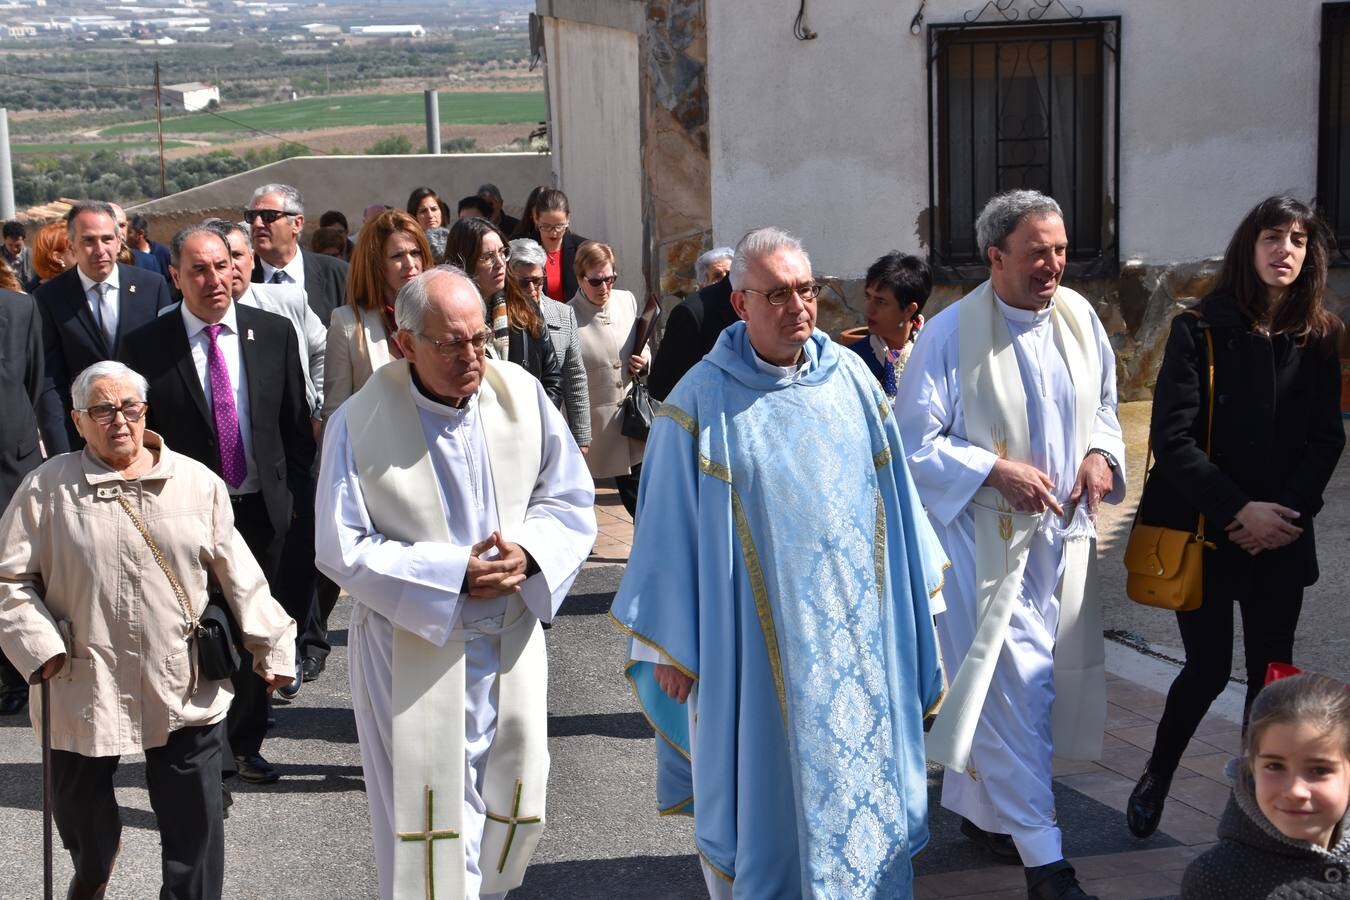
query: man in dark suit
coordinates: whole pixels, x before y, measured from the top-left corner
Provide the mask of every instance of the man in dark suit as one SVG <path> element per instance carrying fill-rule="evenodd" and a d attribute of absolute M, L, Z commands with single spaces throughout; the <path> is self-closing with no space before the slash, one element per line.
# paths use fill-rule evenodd
<path fill-rule="evenodd" d="M 34 292 L 43 321 L 44 362 L 47 374 L 57 390 L 64 412 L 63 435 L 52 435 L 53 444 L 47 447 L 50 454 L 84 446 L 70 418 L 70 385 L 75 376 L 93 363 L 117 357 L 122 338 L 155 318 L 159 310 L 172 303 L 166 281 L 154 272 L 115 262 L 122 245 L 112 205 L 98 201 L 76 202 L 66 217 L 68 240 L 76 258 L 76 267 L 46 282 Z"/>
<path fill-rule="evenodd" d="M 345 302 L 348 263 L 334 257 L 310 252 L 299 247 L 299 238 L 304 226 L 303 200 L 298 190 L 286 184 L 267 184 L 257 189 L 245 214 L 245 221 L 250 228 L 256 258 L 252 282 L 303 285 L 309 305 L 327 327 L 333 310 Z"/>
<path fill-rule="evenodd" d="M 731 303 L 732 286 L 730 277 L 725 277 L 687 298 L 671 311 L 647 381 L 649 391 L 656 400 L 664 400 L 683 376 L 713 348 L 723 330 L 739 319 Z"/>
<path fill-rule="evenodd" d="M 299 360 L 298 340 L 291 322 L 279 316 L 232 302 L 231 259 L 224 237 L 208 225 L 193 225 L 179 231 L 171 246 L 171 274 L 185 298 L 182 303 L 125 340 L 121 360 L 143 375 L 150 384 L 148 426 L 162 436 L 168 446 L 212 468 L 229 487 L 237 528 L 261 565 L 277 598 L 286 606 L 275 588 L 282 548 L 295 503 L 304 501 L 315 445 Z M 276 771 L 260 754 L 268 712 L 266 686 L 249 663 L 234 677 L 235 697 L 226 723 L 238 776 L 251 783 L 275 782 Z M 302 610 L 285 609 L 302 622 L 310 600 L 307 595 Z"/>
<path fill-rule="evenodd" d="M 52 385 L 45 378 L 43 361 L 41 320 L 33 298 L 23 293 L 0 289 L 0 512 L 6 507 L 24 477 L 42 462 L 38 439 L 40 430 L 47 442 L 49 433 L 59 433 L 64 440 L 64 428 L 59 400 Z M 0 715 L 15 714 L 27 706 L 28 686 L 24 677 L 0 654 Z"/>

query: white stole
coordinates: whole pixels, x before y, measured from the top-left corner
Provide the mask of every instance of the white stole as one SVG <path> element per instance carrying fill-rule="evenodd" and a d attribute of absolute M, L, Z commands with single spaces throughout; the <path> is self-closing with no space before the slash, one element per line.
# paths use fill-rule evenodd
<path fill-rule="evenodd" d="M 974 734 L 1018 596 L 1032 541 L 1042 516 L 1015 512 L 994 488 L 986 486 L 977 491 L 971 505 L 975 523 L 977 631 L 927 739 L 928 757 L 960 771 L 968 770 Z M 1104 655 L 1100 606 L 1095 589 L 1095 540 L 1064 541 L 1065 565 L 1058 590 L 1060 614 L 1055 646 L 1052 736 L 1056 754 L 1070 758 L 1099 759 L 1106 714 Z M 967 440 L 1006 459 L 1028 462 L 1032 459 L 1025 390 L 1011 335 L 988 280 L 959 303 L 959 367 Z M 1075 393 L 1075 460 L 1086 454 L 1100 399 L 1101 381 L 1100 360 L 1087 350 L 1095 343 L 1087 300 L 1061 285 L 1055 296 L 1051 317 L 1057 345 L 1063 350 Z"/>
<path fill-rule="evenodd" d="M 395 626 L 393 653 L 394 896 L 463 898 L 466 856 L 463 841 L 465 636 L 456 630 L 442 648 Z M 508 601 L 501 633 L 497 728 L 489 755 L 483 793 L 487 816 L 479 858 L 483 893 L 497 893 L 519 886 L 544 824 L 547 772 L 547 664 L 542 629 L 517 594 Z M 450 540 L 441 495 L 413 397 L 408 362 L 399 359 L 379 368 L 349 402 L 347 425 L 367 510 L 375 527 L 388 538 L 405 542 Z M 502 525 L 523 522 L 541 464 L 542 428 L 532 376 L 517 366 L 488 360 L 478 399 L 499 520 Z"/>

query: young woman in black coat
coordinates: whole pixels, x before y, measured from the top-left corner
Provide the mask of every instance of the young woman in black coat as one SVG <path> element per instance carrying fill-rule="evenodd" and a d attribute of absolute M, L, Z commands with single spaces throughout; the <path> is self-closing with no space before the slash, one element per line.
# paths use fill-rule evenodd
<path fill-rule="evenodd" d="M 1156 462 L 1141 499 L 1140 522 L 1190 530 L 1203 513 L 1205 538 L 1216 546 L 1204 552 L 1204 600 L 1197 610 L 1176 613 L 1186 656 L 1184 667 L 1171 686 L 1150 760 L 1127 804 L 1127 822 L 1133 834 L 1144 838 L 1156 830 L 1171 781 L 1185 748 L 1212 702 L 1225 688 L 1232 665 L 1234 605 L 1241 609 L 1247 677 L 1246 710 L 1261 688 L 1268 662 L 1290 662 L 1304 589 L 1319 578 L 1312 525 L 1345 442 L 1339 404 L 1340 382 L 1338 351 L 1343 325 L 1323 305 L 1329 249 L 1326 227 L 1310 207 L 1288 196 L 1265 199 L 1247 215 L 1229 243 L 1216 287 L 1194 310 L 1174 318 L 1154 393 L 1150 435 Z M 1209 398 L 1206 330 L 1214 342 L 1213 450 L 1205 454 Z"/>

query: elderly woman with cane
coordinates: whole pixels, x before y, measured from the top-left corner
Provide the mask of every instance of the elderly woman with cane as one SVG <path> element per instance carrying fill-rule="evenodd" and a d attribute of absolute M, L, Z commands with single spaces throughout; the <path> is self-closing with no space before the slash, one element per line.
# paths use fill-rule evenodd
<path fill-rule="evenodd" d="M 270 691 L 288 682 L 294 672 L 295 624 L 269 594 L 264 575 L 236 530 L 226 485 L 205 466 L 171 451 L 145 424 L 146 379 L 120 363 L 105 360 L 86 369 L 72 383 L 73 422 L 87 444 L 84 450 L 51 458 L 26 478 L 0 521 L 0 645 L 19 670 L 49 689 L 51 702 L 33 706 L 34 726 L 50 728 L 50 771 L 56 827 L 75 867 L 68 898 L 102 898 L 120 846 L 121 819 L 112 786 L 121 753 L 143 753 L 150 800 L 162 839 L 162 898 L 209 900 L 222 897 L 224 851 L 221 773 L 224 721 L 233 694 L 228 676 L 219 677 L 220 644 L 201 627 L 209 582 L 218 587 Z"/>

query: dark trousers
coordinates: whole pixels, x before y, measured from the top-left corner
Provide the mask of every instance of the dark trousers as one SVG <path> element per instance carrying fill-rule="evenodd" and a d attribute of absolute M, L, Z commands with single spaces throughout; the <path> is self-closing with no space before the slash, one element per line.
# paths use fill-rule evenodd
<path fill-rule="evenodd" d="M 269 705 L 265 682 L 254 672 L 254 657 L 241 647 L 242 660 L 239 671 L 232 676 L 234 698 L 227 716 L 227 737 L 233 757 L 258 754 L 266 734 Z M 261 493 L 231 496 L 236 527 L 263 570 L 273 596 L 279 598 L 278 570 L 284 535 L 278 535 L 273 528 Z"/>
<path fill-rule="evenodd" d="M 186 727 L 170 733 L 166 745 L 145 751 L 146 781 L 161 840 L 162 874 L 161 900 L 219 900 L 222 895 L 224 851 L 221 776 L 223 723 L 208 726 Z M 54 819 L 64 846 L 70 851 L 76 875 L 87 888 L 107 882 L 120 844 L 121 822 L 112 781 L 120 757 L 92 757 L 53 749 Z"/>
<path fill-rule="evenodd" d="M 622 504 L 631 517 L 635 519 L 638 498 L 641 469 L 641 463 L 633 466 L 629 474 L 614 477 L 615 486 L 619 494 Z"/>
<path fill-rule="evenodd" d="M 314 593 L 314 602 L 308 626 L 300 642 L 300 658 L 312 657 L 324 661 L 331 651 L 331 645 L 328 639 L 329 619 L 340 595 L 340 589 L 338 585 L 322 574 L 316 572 L 317 577 Z"/>
<path fill-rule="evenodd" d="M 1176 613 L 1185 651 L 1185 664 L 1169 690 L 1149 767 L 1154 773 L 1165 776 L 1175 771 L 1189 742 L 1212 703 L 1227 686 L 1232 666 L 1235 606 L 1241 610 L 1247 683 L 1243 730 L 1253 700 L 1262 687 L 1269 662 L 1291 663 L 1294 638 L 1303 598 L 1303 589 L 1265 573 L 1255 560 L 1235 560 L 1231 554 L 1216 555 L 1205 567 L 1205 599 L 1197 610 Z"/>

